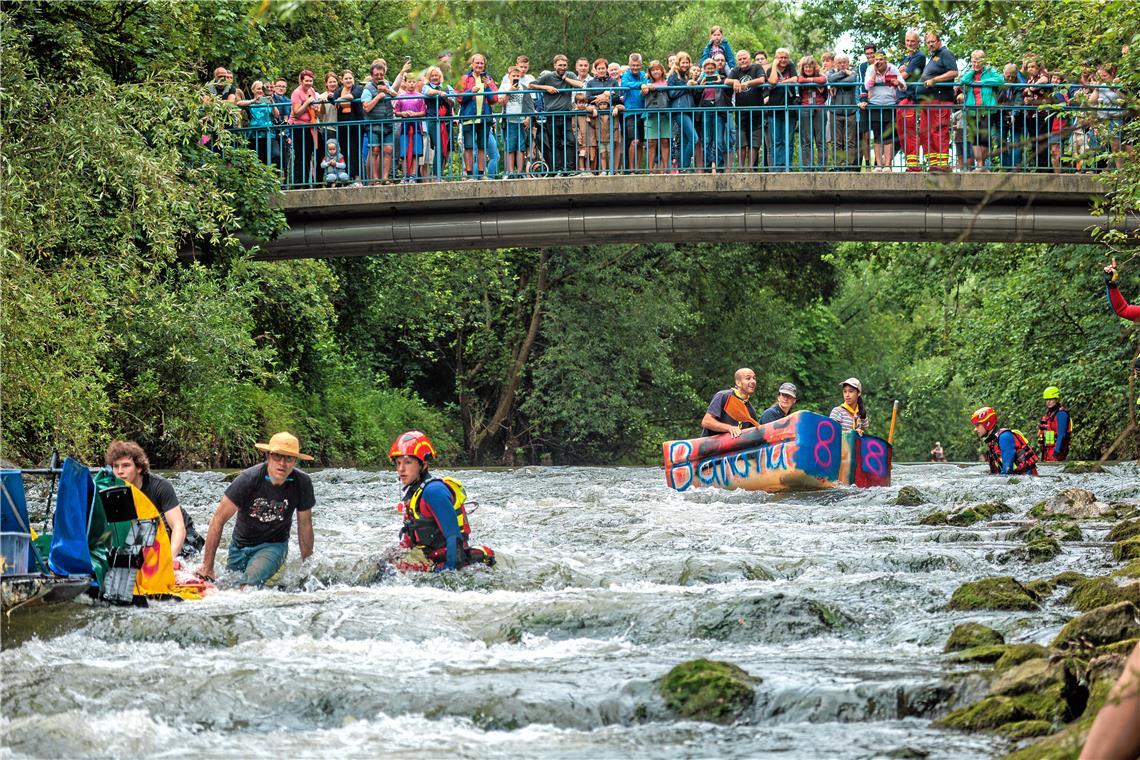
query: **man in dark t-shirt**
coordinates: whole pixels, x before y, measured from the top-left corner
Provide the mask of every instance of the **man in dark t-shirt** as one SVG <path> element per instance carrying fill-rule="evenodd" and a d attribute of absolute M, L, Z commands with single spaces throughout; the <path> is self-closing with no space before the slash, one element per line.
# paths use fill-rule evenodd
<path fill-rule="evenodd" d="M 139 489 L 151 502 L 159 512 L 170 540 L 172 559 L 193 556 L 201 547 L 201 538 L 196 531 L 188 514 L 181 507 L 172 485 L 168 480 L 150 472 L 149 458 L 140 445 L 134 441 L 114 440 L 105 452 L 105 464 L 110 467 L 115 476 Z"/>
<path fill-rule="evenodd" d="M 740 436 L 742 429 L 758 426 L 756 413 L 749 400 L 756 389 L 756 376 L 753 370 L 746 368 L 740 368 L 734 374 L 734 387 L 717 392 L 713 397 L 701 422 L 702 428 L 702 436 L 708 436 L 729 433 L 734 438 Z"/>
<path fill-rule="evenodd" d="M 764 411 L 758 420 L 762 425 L 777 421 L 789 415 L 797 400 L 798 391 L 794 383 L 784 382 L 779 388 L 776 401 L 773 405 Z"/>
<path fill-rule="evenodd" d="M 548 115 L 546 121 L 547 136 L 546 145 L 546 158 L 549 169 L 554 173 L 568 173 L 575 169 L 576 147 L 571 140 L 573 120 L 569 114 L 572 110 L 572 94 L 570 90 L 583 87 L 585 83 L 567 74 L 568 60 L 566 56 L 559 54 L 553 58 L 554 71 L 544 71 L 533 83 L 532 88 L 545 92 L 544 109 Z"/>
<path fill-rule="evenodd" d="M 767 71 L 760 63 L 754 63 L 748 50 L 742 50 L 736 53 L 736 65 L 727 76 L 733 83 L 735 94 L 735 104 L 738 109 L 739 161 L 741 166 L 750 169 L 755 168 L 759 152 L 763 149 L 764 131 L 764 115 L 762 109 L 767 92 Z"/>
<path fill-rule="evenodd" d="M 214 561 L 224 526 L 236 513 L 237 519 L 227 555 L 227 570 L 240 573 L 240 587 L 263 585 L 279 571 L 285 561 L 294 513 L 296 517 L 301 556 L 304 561 L 312 554 L 314 541 L 311 514 L 315 501 L 311 478 L 295 466 L 299 459 L 311 461 L 312 457 L 299 452 L 299 442 L 295 436 L 284 432 L 273 435 L 268 444 L 256 443 L 255 447 L 267 454 L 265 462 L 242 471 L 227 488 L 211 521 L 207 535 L 202 564 L 198 571 L 199 577 L 214 578 Z"/>
<path fill-rule="evenodd" d="M 958 68 L 955 56 L 944 46 L 938 34 L 928 31 L 925 36 L 925 43 L 929 53 L 926 64 L 921 75 L 918 90 L 918 97 L 924 106 L 921 114 L 920 139 L 930 171 L 949 171 L 950 126 L 952 107 L 955 101 L 953 82 L 958 76 Z"/>
<path fill-rule="evenodd" d="M 911 29 L 906 32 L 904 40 L 906 52 L 898 66 L 901 78 L 907 82 L 907 89 L 898 102 L 899 108 L 896 129 L 901 147 L 906 157 L 907 171 L 916 172 L 920 170 L 919 161 L 919 118 L 918 109 L 914 107 L 918 100 L 919 81 L 926 66 L 926 57 L 920 49 L 919 31 Z"/>

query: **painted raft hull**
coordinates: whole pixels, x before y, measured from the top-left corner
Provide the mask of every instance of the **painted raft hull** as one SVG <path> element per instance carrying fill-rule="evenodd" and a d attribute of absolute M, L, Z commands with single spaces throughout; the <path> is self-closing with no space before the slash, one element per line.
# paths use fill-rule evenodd
<path fill-rule="evenodd" d="M 829 418 L 810 411 L 798 411 L 778 421 L 746 430 L 736 439 L 727 434 L 684 440 L 666 441 L 662 447 L 667 485 L 679 491 L 707 487 L 766 491 L 771 492 L 824 489 L 853 484 L 859 487 L 885 486 L 890 484 L 892 448 L 884 439 L 869 435 L 859 436 L 852 432 L 844 434 L 840 425 Z"/>

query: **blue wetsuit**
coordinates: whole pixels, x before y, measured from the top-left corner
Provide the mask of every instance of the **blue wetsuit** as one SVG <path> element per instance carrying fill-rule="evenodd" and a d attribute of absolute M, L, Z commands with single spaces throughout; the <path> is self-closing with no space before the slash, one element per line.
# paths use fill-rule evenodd
<path fill-rule="evenodd" d="M 1059 458 L 1062 454 L 1064 445 L 1069 432 L 1069 415 L 1067 411 L 1062 408 L 1057 411 L 1056 416 L 1057 431 L 1056 434 L 1056 442 L 1054 448 L 1054 456 Z"/>
<path fill-rule="evenodd" d="M 446 562 L 440 569 L 456 569 L 459 565 L 459 550 L 462 543 L 462 534 L 455 511 L 453 498 L 450 489 L 440 480 L 432 480 L 425 485 L 420 496 L 419 511 L 425 516 L 432 516 L 446 539 Z"/>
<path fill-rule="evenodd" d="M 1000 474 L 1009 474 L 1013 473 L 1016 451 L 1016 439 L 1014 435 L 1011 431 L 1007 430 L 998 436 L 998 443 L 1000 448 L 1002 460 Z"/>

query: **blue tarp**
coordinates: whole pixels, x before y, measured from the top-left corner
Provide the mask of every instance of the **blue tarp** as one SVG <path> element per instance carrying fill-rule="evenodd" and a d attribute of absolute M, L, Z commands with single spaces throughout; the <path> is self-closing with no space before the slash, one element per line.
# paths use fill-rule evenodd
<path fill-rule="evenodd" d="M 69 457 L 64 461 L 59 482 L 53 526 L 52 542 L 48 560 L 50 570 L 59 575 L 93 575 L 92 562 L 88 544 L 88 524 L 91 505 L 95 494 L 94 483 L 87 467 Z"/>
<path fill-rule="evenodd" d="M 0 510 L 0 531 L 7 532 L 29 534 L 29 524 L 22 474 L 19 470 L 0 470 L 0 479 L 3 485 Z"/>

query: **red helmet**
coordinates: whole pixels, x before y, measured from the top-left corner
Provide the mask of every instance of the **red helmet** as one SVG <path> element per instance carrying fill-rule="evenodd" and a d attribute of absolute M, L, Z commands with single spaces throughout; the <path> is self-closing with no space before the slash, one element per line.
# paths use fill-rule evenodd
<path fill-rule="evenodd" d="M 996 426 L 998 422 L 998 417 L 996 411 L 990 407 L 982 407 L 973 413 L 971 420 L 971 425 L 984 425 L 987 433 L 993 430 Z"/>
<path fill-rule="evenodd" d="M 389 452 L 390 461 L 394 463 L 399 456 L 412 456 L 424 463 L 436 456 L 435 449 L 429 438 L 422 431 L 412 430 L 402 433 L 391 446 Z"/>

